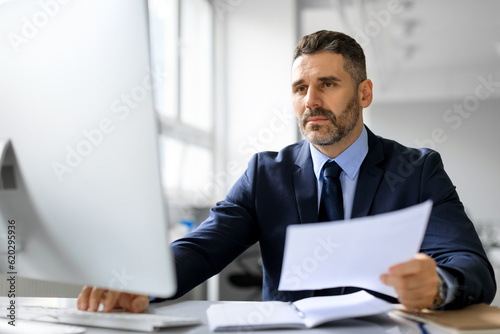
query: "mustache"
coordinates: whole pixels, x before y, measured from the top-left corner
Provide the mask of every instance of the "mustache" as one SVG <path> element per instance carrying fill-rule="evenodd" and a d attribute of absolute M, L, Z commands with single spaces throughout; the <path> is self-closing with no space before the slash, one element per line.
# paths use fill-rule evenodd
<path fill-rule="evenodd" d="M 337 118 L 335 114 L 330 110 L 326 109 L 322 107 L 317 107 L 319 108 L 310 109 L 306 109 L 301 118 L 301 121 L 304 126 L 308 122 L 309 118 L 314 117 L 321 116 L 319 117 L 324 117 L 335 123 Z"/>

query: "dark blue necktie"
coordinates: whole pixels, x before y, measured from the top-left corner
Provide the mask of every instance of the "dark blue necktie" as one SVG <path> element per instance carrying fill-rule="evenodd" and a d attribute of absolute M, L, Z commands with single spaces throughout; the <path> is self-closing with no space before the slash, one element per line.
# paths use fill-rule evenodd
<path fill-rule="evenodd" d="M 326 162 L 323 168 L 323 182 L 319 213 L 318 217 L 318 221 L 328 221 L 343 220 L 344 218 L 343 200 L 341 184 L 339 177 L 342 170 L 335 161 Z"/>
<path fill-rule="evenodd" d="M 329 161 L 323 167 L 323 181 L 322 192 L 320 202 L 320 208 L 318 216 L 318 221 L 320 222 L 325 221 L 344 220 L 343 199 L 341 185 L 339 177 L 342 170 L 335 161 Z M 314 291 L 314 296 L 323 296 L 344 294 L 350 292 L 345 292 L 346 287 L 339 287 L 337 288 L 333 288 Z"/>

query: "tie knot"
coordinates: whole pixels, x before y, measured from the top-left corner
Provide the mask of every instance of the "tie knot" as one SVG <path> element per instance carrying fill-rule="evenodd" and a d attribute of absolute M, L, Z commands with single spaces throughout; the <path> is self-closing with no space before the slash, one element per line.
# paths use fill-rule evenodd
<path fill-rule="evenodd" d="M 324 177 L 330 177 L 339 178 L 341 171 L 342 173 L 342 169 L 335 161 L 331 161 L 324 164 L 323 171 Z"/>

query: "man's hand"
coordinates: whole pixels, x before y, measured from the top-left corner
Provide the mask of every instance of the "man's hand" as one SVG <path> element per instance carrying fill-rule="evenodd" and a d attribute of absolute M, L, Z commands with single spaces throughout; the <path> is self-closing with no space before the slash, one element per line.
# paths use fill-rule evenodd
<path fill-rule="evenodd" d="M 149 306 L 149 297 L 146 295 L 142 295 L 127 293 L 111 290 L 100 289 L 96 287 L 85 286 L 80 293 L 78 297 L 77 306 L 78 310 L 90 311 L 94 312 L 98 310 L 100 304 L 103 304 L 103 312 L 109 312 L 116 308 L 121 308 L 134 313 L 138 313 L 143 311 Z"/>
<path fill-rule="evenodd" d="M 381 275 L 380 280 L 385 284 L 394 287 L 398 296 L 398 300 L 407 308 L 413 310 L 419 310 L 432 307 L 435 299 L 439 292 L 439 277 L 435 260 L 423 253 L 419 253 L 412 260 L 392 266 L 386 274 Z"/>

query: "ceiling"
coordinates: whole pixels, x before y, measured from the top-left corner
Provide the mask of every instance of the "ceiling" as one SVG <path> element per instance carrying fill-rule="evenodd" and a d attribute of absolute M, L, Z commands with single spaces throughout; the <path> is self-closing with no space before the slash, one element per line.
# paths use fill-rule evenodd
<path fill-rule="evenodd" d="M 341 30 L 356 38 L 365 50 L 369 75 L 377 83 L 378 95 L 389 100 L 407 98 L 430 99 L 445 99 L 463 96 L 471 92 L 477 84 L 479 77 L 491 76 L 500 80 L 500 1 L 495 0 L 298 0 L 298 11 L 299 33 L 303 35 L 320 29 Z"/>

